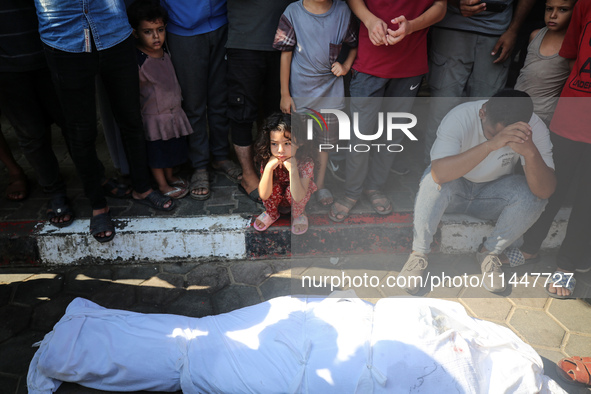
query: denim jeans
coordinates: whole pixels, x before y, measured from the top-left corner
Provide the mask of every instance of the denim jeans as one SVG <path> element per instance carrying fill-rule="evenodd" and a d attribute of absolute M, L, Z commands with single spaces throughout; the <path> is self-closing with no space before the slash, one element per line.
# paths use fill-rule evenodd
<path fill-rule="evenodd" d="M 551 132 L 557 184 L 556 191 L 549 199 L 547 208 L 538 220 L 524 235 L 524 243 L 521 249 L 528 253 L 537 253 L 548 233 L 554 218 L 566 199 L 572 183 L 576 185 L 576 193 L 568 223 L 566 234 L 556 259 L 558 267 L 570 271 L 585 267 L 589 260 L 589 247 L 591 243 L 591 182 L 590 178 L 591 168 L 591 144 L 570 140 Z"/>
<path fill-rule="evenodd" d="M 228 100 L 228 92 L 226 78 L 227 70 L 225 45 L 227 37 L 227 24 L 212 32 L 191 36 L 183 36 L 167 33 L 167 40 L 171 53 L 171 58 L 181 87 L 183 99 L 183 107 L 194 132 L 189 137 L 190 152 L 189 157 L 194 168 L 199 169 L 206 169 L 212 155 L 214 161 L 227 160 L 229 152 L 229 121 L 227 116 Z"/>
<path fill-rule="evenodd" d="M 150 190 L 150 174 L 147 164 L 147 158 L 143 128 L 139 102 L 139 74 L 132 35 L 129 38 L 113 47 L 100 51 L 94 50 L 88 53 L 69 53 L 45 46 L 45 52 L 59 99 L 65 114 L 70 152 L 78 173 L 83 183 L 85 194 L 89 199 L 93 210 L 105 208 L 107 204 L 101 184 L 105 174 L 104 168 L 97 155 L 95 143 L 97 134 L 95 76 L 100 74 L 111 104 L 113 114 L 120 128 L 122 140 L 128 160 L 134 189 L 138 194 Z"/>
<path fill-rule="evenodd" d="M 51 139 L 51 124 L 55 122 L 60 126 L 65 134 L 64 128 L 65 124 L 62 111 L 57 98 L 48 68 L 42 69 L 23 72 L 6 72 L 0 73 L 0 105 L 4 114 L 14 127 L 19 145 L 26 159 L 35 171 L 39 183 L 45 192 L 53 195 L 66 193 L 66 186 L 61 176 L 58 162 L 52 148 Z"/>
<path fill-rule="evenodd" d="M 396 79 L 386 79 L 359 72 L 354 71 L 350 86 L 351 96 L 351 113 L 359 112 L 359 130 L 362 134 L 369 135 L 373 134 L 377 131 L 378 121 L 378 113 L 385 110 L 392 112 L 411 112 L 414 98 L 418 92 L 422 76 Z M 346 181 L 345 186 L 346 196 L 354 200 L 358 200 L 363 190 L 380 190 L 385 183 L 396 154 L 382 149 L 380 151 L 360 152 L 346 152 Z M 398 144 L 405 136 L 401 133 L 395 135 L 393 140 L 387 142 L 385 131 L 378 141 L 362 141 L 352 131 L 350 142 L 351 146 L 358 144 L 376 143 L 387 144 Z M 382 109 L 380 105 L 376 105 L 376 100 L 383 97 L 400 97 L 400 98 L 386 108 Z"/>
<path fill-rule="evenodd" d="M 414 231 L 413 250 L 422 253 L 429 253 L 431 242 L 444 213 L 461 213 L 470 215 L 481 219 L 496 220 L 496 224 L 492 234 L 488 237 L 484 244 L 485 248 L 495 254 L 500 254 L 515 241 L 536 221 L 543 211 L 548 200 L 538 198 L 530 191 L 525 177 L 521 175 L 508 175 L 491 182 L 475 183 L 462 178 L 439 185 L 434 182 L 429 167 L 426 171 L 420 185 L 415 204 L 414 219 Z"/>

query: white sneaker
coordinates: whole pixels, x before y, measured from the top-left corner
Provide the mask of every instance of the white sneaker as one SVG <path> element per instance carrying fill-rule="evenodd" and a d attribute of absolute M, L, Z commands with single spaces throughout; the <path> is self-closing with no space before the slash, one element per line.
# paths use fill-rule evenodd
<path fill-rule="evenodd" d="M 485 289 L 493 293 L 502 292 L 506 289 L 504 274 L 501 268 L 502 264 L 498 256 L 493 254 L 486 254 L 481 263 L 481 269 L 483 277 L 482 280 L 483 280 L 482 284 Z"/>
<path fill-rule="evenodd" d="M 399 274 L 397 282 L 403 283 L 402 288 L 412 295 L 416 294 L 421 288 L 423 284 L 423 274 L 428 265 L 427 256 L 417 253 L 411 253 L 411 254 Z M 402 276 L 406 279 L 403 281 L 399 280 Z"/>

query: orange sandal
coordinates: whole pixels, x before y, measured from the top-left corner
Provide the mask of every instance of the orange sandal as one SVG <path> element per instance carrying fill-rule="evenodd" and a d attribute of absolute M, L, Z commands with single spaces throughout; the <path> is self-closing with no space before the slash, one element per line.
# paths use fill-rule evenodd
<path fill-rule="evenodd" d="M 591 357 L 581 357 L 575 356 L 573 357 L 561 359 L 557 364 L 556 370 L 560 378 L 566 382 L 571 383 L 589 386 L 591 386 Z"/>

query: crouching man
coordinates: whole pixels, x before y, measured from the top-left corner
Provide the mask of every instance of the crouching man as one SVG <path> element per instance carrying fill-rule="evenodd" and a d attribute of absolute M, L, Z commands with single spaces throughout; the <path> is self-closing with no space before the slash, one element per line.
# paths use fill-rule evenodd
<path fill-rule="evenodd" d="M 524 91 L 504 90 L 487 100 L 464 103 L 451 110 L 441 123 L 431 153 L 431 165 L 421 181 L 415 204 L 413 251 L 400 273 L 406 280 L 405 290 L 411 294 L 417 293 L 423 283 L 420 279 L 428 265 L 427 258 L 435 232 L 444 213 L 463 213 L 483 219 L 496 219 L 494 231 L 479 248 L 477 256 L 483 275 L 483 286 L 490 292 L 501 292 L 506 289 L 501 267 L 503 263 L 515 266 L 525 263 L 520 253 L 510 259 L 506 256 L 518 249 L 503 252 L 534 223 L 543 211 L 549 197 L 554 192 L 556 184 L 549 132 L 542 120 L 533 113 L 533 105 L 530 97 Z M 526 176 L 513 174 L 513 169 L 519 158 Z"/>

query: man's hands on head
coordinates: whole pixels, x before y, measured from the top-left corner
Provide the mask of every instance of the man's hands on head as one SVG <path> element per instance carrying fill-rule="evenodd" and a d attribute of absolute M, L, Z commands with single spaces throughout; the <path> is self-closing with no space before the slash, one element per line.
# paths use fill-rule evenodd
<path fill-rule="evenodd" d="M 495 135 L 489 139 L 488 143 L 491 151 L 497 150 L 511 143 L 515 145 L 520 145 L 525 144 L 528 140 L 531 145 L 531 127 L 528 123 L 522 122 L 518 122 L 513 124 L 512 124 L 505 127 Z"/>

